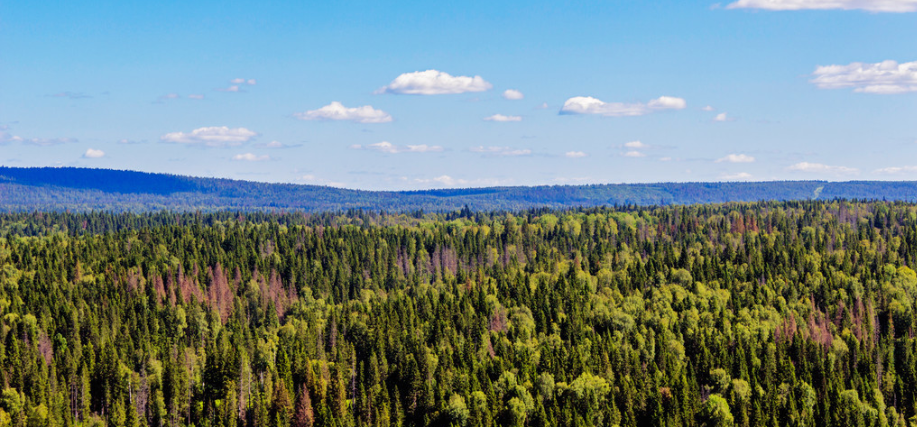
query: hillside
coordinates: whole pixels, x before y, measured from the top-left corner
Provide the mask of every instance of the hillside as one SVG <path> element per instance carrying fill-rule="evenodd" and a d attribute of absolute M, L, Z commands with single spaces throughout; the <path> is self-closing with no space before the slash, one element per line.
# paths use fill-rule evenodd
<path fill-rule="evenodd" d="M 0 214 L 0 426 L 388 427 L 393 426 L 537 427 L 556 426 L 911 426 L 917 415 L 917 272 L 917 205 L 896 202 L 794 201 L 669 207 L 637 207 L 503 213 L 392 215 L 365 213 L 306 215 L 300 213 L 174 214 L 175 223 L 143 223 L 167 214 L 52 213 Z M 69 235 L 44 226 L 48 216 L 54 224 L 90 223 L 97 232 Z"/>
<path fill-rule="evenodd" d="M 823 199 L 830 200 L 836 198 L 917 201 L 917 182 L 856 181 L 844 182 L 807 181 L 625 184 L 566 186 L 502 187 L 392 192 L 361 191 L 309 185 L 279 184 L 101 169 L 67 168 L 22 168 L 0 167 L 0 211 L 80 211 L 103 210 L 115 212 L 141 212 L 167 209 L 179 211 L 254 210 L 301 210 L 311 212 L 354 209 L 400 211 L 451 211 L 467 206 L 475 210 L 516 210 L 537 207 L 587 207 L 591 206 L 692 204 L 740 201 Z"/>

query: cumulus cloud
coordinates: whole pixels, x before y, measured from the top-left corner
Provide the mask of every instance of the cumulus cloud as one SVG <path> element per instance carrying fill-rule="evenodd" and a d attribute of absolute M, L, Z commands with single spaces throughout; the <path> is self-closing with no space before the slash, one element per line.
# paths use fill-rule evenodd
<path fill-rule="evenodd" d="M 715 161 L 717 163 L 727 162 L 732 163 L 748 163 L 755 162 L 756 159 L 754 157 L 743 154 L 728 154 L 728 155 Z"/>
<path fill-rule="evenodd" d="M 393 144 L 387 141 L 383 141 L 378 143 L 366 145 L 365 146 L 357 144 L 350 147 L 353 149 L 359 149 L 372 150 L 390 154 L 409 153 L 419 153 L 440 152 L 444 151 L 444 148 L 440 146 L 422 144 L 416 145 L 409 145 L 401 146 Z"/>
<path fill-rule="evenodd" d="M 917 61 L 905 63 L 899 63 L 890 59 L 879 63 L 868 63 L 856 62 L 846 65 L 836 65 L 818 66 L 813 73 L 814 78 L 810 81 L 822 89 L 835 89 L 852 88 L 854 92 L 880 94 L 896 94 L 917 91 Z"/>
<path fill-rule="evenodd" d="M 794 171 L 816 173 L 839 174 L 855 174 L 859 172 L 858 169 L 842 166 L 834 166 L 817 163 L 804 162 L 800 162 L 788 167 L 787 170 Z"/>
<path fill-rule="evenodd" d="M 565 153 L 565 156 L 569 158 L 582 158 L 587 156 L 588 155 L 584 152 L 580 151 L 569 151 Z"/>
<path fill-rule="evenodd" d="M 476 147 L 472 147 L 470 151 L 478 153 L 500 156 L 521 156 L 530 155 L 532 152 L 528 149 L 515 149 L 510 147 L 496 146 L 491 146 L 487 147 L 481 146 Z"/>
<path fill-rule="evenodd" d="M 714 108 L 711 106 L 709 105 L 702 108 L 701 109 L 701 110 L 709 112 L 714 111 Z"/>
<path fill-rule="evenodd" d="M 241 154 L 233 155 L 232 159 L 238 161 L 248 161 L 252 162 L 259 161 L 265 161 L 270 160 L 270 155 L 257 155 L 253 153 L 245 153 Z"/>
<path fill-rule="evenodd" d="M 730 181 L 743 180 L 747 180 L 753 177 L 752 175 L 746 172 L 739 172 L 741 173 L 729 174 L 725 174 L 721 175 L 721 179 Z"/>
<path fill-rule="evenodd" d="M 651 109 L 657 110 L 664 109 L 682 109 L 686 108 L 686 101 L 681 98 L 665 96 L 662 96 L 658 98 L 650 101 L 646 104 Z"/>
<path fill-rule="evenodd" d="M 524 98 L 524 94 L 520 91 L 512 89 L 507 89 L 502 93 L 503 98 L 510 100 L 520 100 Z"/>
<path fill-rule="evenodd" d="M 88 148 L 86 152 L 83 155 L 84 158 L 92 158 L 90 159 L 101 158 L 105 156 L 105 155 L 104 151 L 96 149 L 90 148 Z"/>
<path fill-rule="evenodd" d="M 189 133 L 181 132 L 176 132 L 168 133 L 160 137 L 161 142 L 165 142 L 218 148 L 223 147 L 238 146 L 251 140 L 258 135 L 257 133 L 242 127 L 238 128 L 223 127 L 203 127 L 195 129 Z"/>
<path fill-rule="evenodd" d="M 522 121 L 522 116 L 508 116 L 501 114 L 495 114 L 484 118 L 485 121 L 504 122 L 517 122 Z"/>
<path fill-rule="evenodd" d="M 714 117 L 713 121 L 718 122 L 722 122 L 733 121 L 734 119 L 730 117 L 728 117 L 727 113 L 723 112 L 718 114 Z"/>
<path fill-rule="evenodd" d="M 912 12 L 917 11 L 917 0 L 739 0 L 728 5 L 726 9 L 738 9 L 742 8 L 772 10 L 827 10 L 831 9 L 846 10 L 864 10 L 872 12 Z"/>
<path fill-rule="evenodd" d="M 453 76 L 447 73 L 432 69 L 428 70 L 402 74 L 390 83 L 374 92 L 378 94 L 401 94 L 424 95 L 457 94 L 469 92 L 481 92 L 491 89 L 492 85 L 479 76 Z"/>
<path fill-rule="evenodd" d="M 566 101 L 560 112 L 562 114 L 593 114 L 611 117 L 642 116 L 653 112 L 673 109 L 677 110 L 686 108 L 686 101 L 682 98 L 663 96 L 652 100 L 646 103 L 623 103 L 617 102 L 607 103 L 593 97 L 584 97 L 583 96 L 570 98 Z"/>
<path fill-rule="evenodd" d="M 623 154 L 626 157 L 639 158 L 647 156 L 646 155 L 646 154 L 636 150 L 630 150 L 632 151 L 628 151 Z"/>
<path fill-rule="evenodd" d="M 350 121 L 360 123 L 384 123 L 392 121 L 392 117 L 387 113 L 381 110 L 376 109 L 368 105 L 350 108 L 346 107 L 339 102 L 335 101 L 327 105 L 318 109 L 300 113 L 295 113 L 294 116 L 302 120 L 325 120 Z"/>
<path fill-rule="evenodd" d="M 636 141 L 631 141 L 624 144 L 624 147 L 634 149 L 642 149 L 650 147 L 646 144 L 645 144 L 638 140 L 634 140 Z"/>

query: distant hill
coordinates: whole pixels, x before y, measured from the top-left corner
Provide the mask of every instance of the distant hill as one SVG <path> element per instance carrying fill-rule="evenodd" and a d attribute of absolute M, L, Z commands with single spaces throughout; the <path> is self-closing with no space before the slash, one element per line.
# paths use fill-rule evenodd
<path fill-rule="evenodd" d="M 712 182 L 473 188 L 393 192 L 361 191 L 309 185 L 280 184 L 102 169 L 72 168 L 24 168 L 0 167 L 0 211 L 86 211 L 95 210 L 144 212 L 167 209 L 180 211 L 253 210 L 302 210 L 311 212 L 355 209 L 397 211 L 442 211 L 459 209 L 466 205 L 475 210 L 512 210 L 536 207 L 567 207 L 634 204 L 649 205 L 716 203 L 735 201 L 826 199 L 842 198 L 917 201 L 917 182 L 861 181 L 838 182 L 816 181 L 730 182 Z"/>

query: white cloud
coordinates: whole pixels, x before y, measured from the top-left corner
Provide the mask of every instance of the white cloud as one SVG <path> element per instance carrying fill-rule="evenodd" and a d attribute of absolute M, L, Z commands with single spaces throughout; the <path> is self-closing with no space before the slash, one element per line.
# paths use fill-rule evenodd
<path fill-rule="evenodd" d="M 265 148 L 284 148 L 288 147 L 288 146 L 280 142 L 275 140 L 265 144 L 264 145 Z"/>
<path fill-rule="evenodd" d="M 6 126 L 2 126 L 0 129 L 0 144 L 4 143 L 13 142 L 21 142 L 23 139 L 20 137 L 9 133 Z"/>
<path fill-rule="evenodd" d="M 3 144 L 13 142 L 19 142 L 24 144 L 40 146 L 52 146 L 61 144 L 78 142 L 78 140 L 73 138 L 25 138 L 12 134 L 8 132 L 9 127 L 5 125 L 0 125 L 0 144 Z"/>
<path fill-rule="evenodd" d="M 522 156 L 531 154 L 531 150 L 527 149 L 514 149 L 509 147 L 495 146 L 483 147 L 485 146 L 480 146 L 476 147 L 473 147 L 469 150 L 473 152 L 480 153 L 489 154 L 499 156 Z"/>
<path fill-rule="evenodd" d="M 732 163 L 748 163 L 755 162 L 756 159 L 754 157 L 743 154 L 730 154 L 726 156 L 715 161 L 717 163 L 727 162 Z"/>
<path fill-rule="evenodd" d="M 175 93 L 172 93 L 161 96 L 160 95 L 160 99 L 177 99 L 181 96 Z"/>
<path fill-rule="evenodd" d="M 187 96 L 190 99 L 200 100 L 205 98 L 206 97 L 202 94 L 192 94 Z"/>
<path fill-rule="evenodd" d="M 517 90 L 512 89 L 508 89 L 504 91 L 502 95 L 504 99 L 511 100 L 520 100 L 524 98 L 524 94 L 521 92 Z"/>
<path fill-rule="evenodd" d="M 492 85 L 479 76 L 453 76 L 447 73 L 432 69 L 428 70 L 402 74 L 396 78 L 388 85 L 379 89 L 374 93 L 381 94 L 385 93 L 398 94 L 428 95 L 457 94 L 469 92 L 481 92 L 491 89 Z"/>
<path fill-rule="evenodd" d="M 622 154 L 626 157 L 638 158 L 647 156 L 647 155 L 639 151 L 633 150 L 632 150 Z"/>
<path fill-rule="evenodd" d="M 641 116 L 657 111 L 672 109 L 684 109 L 686 106 L 686 101 L 681 98 L 663 96 L 645 103 L 607 103 L 592 97 L 572 97 L 567 100 L 561 110 L 561 114 L 595 114 L 610 117 Z"/>
<path fill-rule="evenodd" d="M 440 152 L 444 151 L 444 148 L 440 146 L 433 146 L 424 144 L 399 146 L 383 140 L 382 142 L 371 144 L 364 146 L 358 144 L 350 146 L 353 149 L 360 149 L 373 150 L 385 153 L 393 154 L 406 153 L 421 153 Z"/>
<path fill-rule="evenodd" d="M 658 98 L 650 101 L 647 104 L 648 107 L 655 110 L 664 109 L 682 109 L 686 108 L 686 101 L 681 98 L 665 96 L 662 96 Z"/>
<path fill-rule="evenodd" d="M 724 112 L 716 115 L 713 121 L 718 122 L 724 122 L 730 121 L 734 120 L 726 115 L 728 114 Z"/>
<path fill-rule="evenodd" d="M 701 110 L 709 112 L 714 111 L 714 108 L 711 106 L 709 105 L 702 108 L 701 109 Z"/>
<path fill-rule="evenodd" d="M 229 82 L 236 85 L 246 84 L 249 85 L 255 85 L 257 80 L 253 79 L 249 79 L 237 78 L 232 80 Z"/>
<path fill-rule="evenodd" d="M 917 166 L 904 166 L 900 167 L 888 167 L 875 170 L 875 173 L 884 174 L 893 174 L 908 173 L 912 173 L 917 172 Z"/>
<path fill-rule="evenodd" d="M 91 148 L 90 148 L 84 153 L 83 157 L 86 158 L 94 158 L 92 159 L 104 157 L 105 155 L 104 151 Z"/>
<path fill-rule="evenodd" d="M 641 142 L 641 141 L 637 140 L 635 141 L 631 141 L 624 144 L 624 147 L 634 149 L 648 148 L 648 145 Z"/>
<path fill-rule="evenodd" d="M 879 63 L 867 63 L 855 62 L 848 65 L 836 65 L 818 66 L 813 73 L 814 78 L 810 81 L 822 89 L 830 89 L 853 88 L 854 92 L 880 94 L 894 94 L 917 91 L 917 61 L 905 63 L 899 63 L 890 59 Z"/>
<path fill-rule="evenodd" d="M 253 153 L 245 153 L 243 154 L 238 154 L 233 156 L 232 159 L 238 161 L 248 161 L 252 162 L 259 161 L 265 161 L 270 160 L 270 155 L 257 155 Z"/>
<path fill-rule="evenodd" d="M 721 175 L 721 179 L 726 180 L 732 181 L 737 180 L 747 180 L 753 177 L 752 176 L 752 175 L 746 172 L 739 172 L 741 173 L 729 174 L 725 174 Z"/>
<path fill-rule="evenodd" d="M 337 120 L 350 121 L 360 123 L 384 123 L 392 121 L 392 117 L 387 113 L 381 110 L 376 109 L 369 105 L 359 107 L 347 108 L 339 102 L 335 101 L 330 104 L 315 110 L 299 113 L 294 113 L 294 116 L 302 120 Z"/>
<path fill-rule="evenodd" d="M 826 10 L 830 9 L 851 10 L 859 9 L 874 12 L 912 12 L 917 11 L 917 0 L 739 0 L 727 5 L 727 9 L 749 8 L 754 9 L 777 10 Z"/>
<path fill-rule="evenodd" d="M 859 172 L 858 170 L 859 169 L 841 166 L 833 166 L 817 163 L 802 162 L 789 166 L 787 169 L 791 171 L 818 173 L 839 174 L 855 174 Z"/>
<path fill-rule="evenodd" d="M 218 88 L 217 91 L 228 92 L 240 92 L 240 89 L 238 85 L 232 85 L 226 88 Z"/>
<path fill-rule="evenodd" d="M 242 127 L 238 128 L 230 128 L 224 126 L 220 127 L 202 127 L 194 130 L 189 133 L 181 132 L 168 133 L 159 138 L 161 141 L 175 143 L 193 145 L 198 145 L 208 147 L 221 147 L 238 146 L 249 141 L 258 135 L 257 133 Z"/>
<path fill-rule="evenodd" d="M 565 156 L 569 158 L 582 158 L 587 156 L 588 155 L 584 152 L 580 151 L 569 151 L 565 153 Z"/>
<path fill-rule="evenodd" d="M 549 107 L 549 105 L 545 102 L 539 106 L 535 108 L 542 109 L 548 109 Z"/>
<path fill-rule="evenodd" d="M 500 114 L 495 114 L 484 118 L 485 121 L 504 122 L 517 122 L 522 121 L 522 116 L 508 116 Z"/>

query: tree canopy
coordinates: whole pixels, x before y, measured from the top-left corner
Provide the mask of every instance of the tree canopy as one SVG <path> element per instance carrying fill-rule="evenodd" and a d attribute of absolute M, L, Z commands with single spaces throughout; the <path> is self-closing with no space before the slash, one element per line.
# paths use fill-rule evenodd
<path fill-rule="evenodd" d="M 917 205 L 900 202 L 861 202 L 837 200 L 630 208 L 395 214 L 355 211 L 332 214 L 219 212 L 211 214 L 18 213 L 0 215 L 0 426 L 385 426 L 408 425 L 495 426 L 778 426 L 907 426 L 917 421 Z"/>

